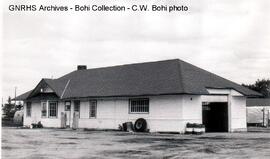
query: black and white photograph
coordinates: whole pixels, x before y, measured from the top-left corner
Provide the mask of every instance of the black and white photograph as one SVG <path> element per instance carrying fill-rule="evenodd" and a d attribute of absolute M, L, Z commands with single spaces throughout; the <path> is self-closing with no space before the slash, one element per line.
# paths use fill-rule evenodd
<path fill-rule="evenodd" d="M 199 0 L 60 0 L 5 0 L 0 2 L 1 54 L 1 83 L 1 158 L 6 159 L 177 159 L 237 159 L 270 159 L 270 0 Z"/>

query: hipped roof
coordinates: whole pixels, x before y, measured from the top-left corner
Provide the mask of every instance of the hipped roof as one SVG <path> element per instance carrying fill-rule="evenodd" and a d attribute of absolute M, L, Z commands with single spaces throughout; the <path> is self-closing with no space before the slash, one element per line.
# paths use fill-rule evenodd
<path fill-rule="evenodd" d="M 209 88 L 226 89 L 233 89 L 241 93 L 246 96 L 260 96 L 260 94 L 247 88 L 209 72 L 181 60 L 177 59 L 161 61 L 116 66 L 82 70 L 76 70 L 57 79 L 43 79 L 55 92 L 61 99 L 89 97 L 113 97 L 132 96 L 155 95 L 184 94 L 191 94 L 206 95 L 210 93 L 206 90 Z M 18 99 L 25 99 L 30 98 L 31 91 L 15 98 Z"/>

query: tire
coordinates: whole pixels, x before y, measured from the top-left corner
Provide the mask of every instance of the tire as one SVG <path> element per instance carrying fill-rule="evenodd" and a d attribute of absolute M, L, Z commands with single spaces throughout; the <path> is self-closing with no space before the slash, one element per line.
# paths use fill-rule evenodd
<path fill-rule="evenodd" d="M 137 119 L 134 125 L 134 128 L 136 132 L 145 132 L 147 127 L 147 123 L 145 119 L 141 118 Z"/>

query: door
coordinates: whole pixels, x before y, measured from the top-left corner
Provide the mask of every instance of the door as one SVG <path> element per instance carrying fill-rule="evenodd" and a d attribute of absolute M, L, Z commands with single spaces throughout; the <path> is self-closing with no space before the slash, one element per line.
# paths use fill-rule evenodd
<path fill-rule="evenodd" d="M 80 101 L 79 100 L 75 100 L 74 103 L 74 110 L 73 115 L 72 128 L 76 129 L 76 127 L 77 129 L 79 125 L 80 111 Z"/>
<path fill-rule="evenodd" d="M 202 110 L 204 111 L 202 113 L 203 121 L 204 126 L 205 124 L 206 132 L 228 132 L 228 106 L 227 102 L 210 102 L 212 103 L 203 104 L 203 106 Z"/>
<path fill-rule="evenodd" d="M 71 123 L 71 101 L 66 101 L 65 104 L 65 109 L 66 123 L 66 127 L 70 127 Z"/>

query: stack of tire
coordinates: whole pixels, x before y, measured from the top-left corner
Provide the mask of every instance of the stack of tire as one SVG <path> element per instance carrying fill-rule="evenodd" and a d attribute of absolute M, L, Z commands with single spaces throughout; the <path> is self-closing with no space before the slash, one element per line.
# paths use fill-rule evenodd
<path fill-rule="evenodd" d="M 141 118 L 140 118 L 136 120 L 133 126 L 132 122 L 129 122 L 123 123 L 123 129 L 124 131 L 128 131 L 131 132 L 129 131 L 142 132 L 146 132 L 147 130 L 147 123 L 145 119 Z"/>

